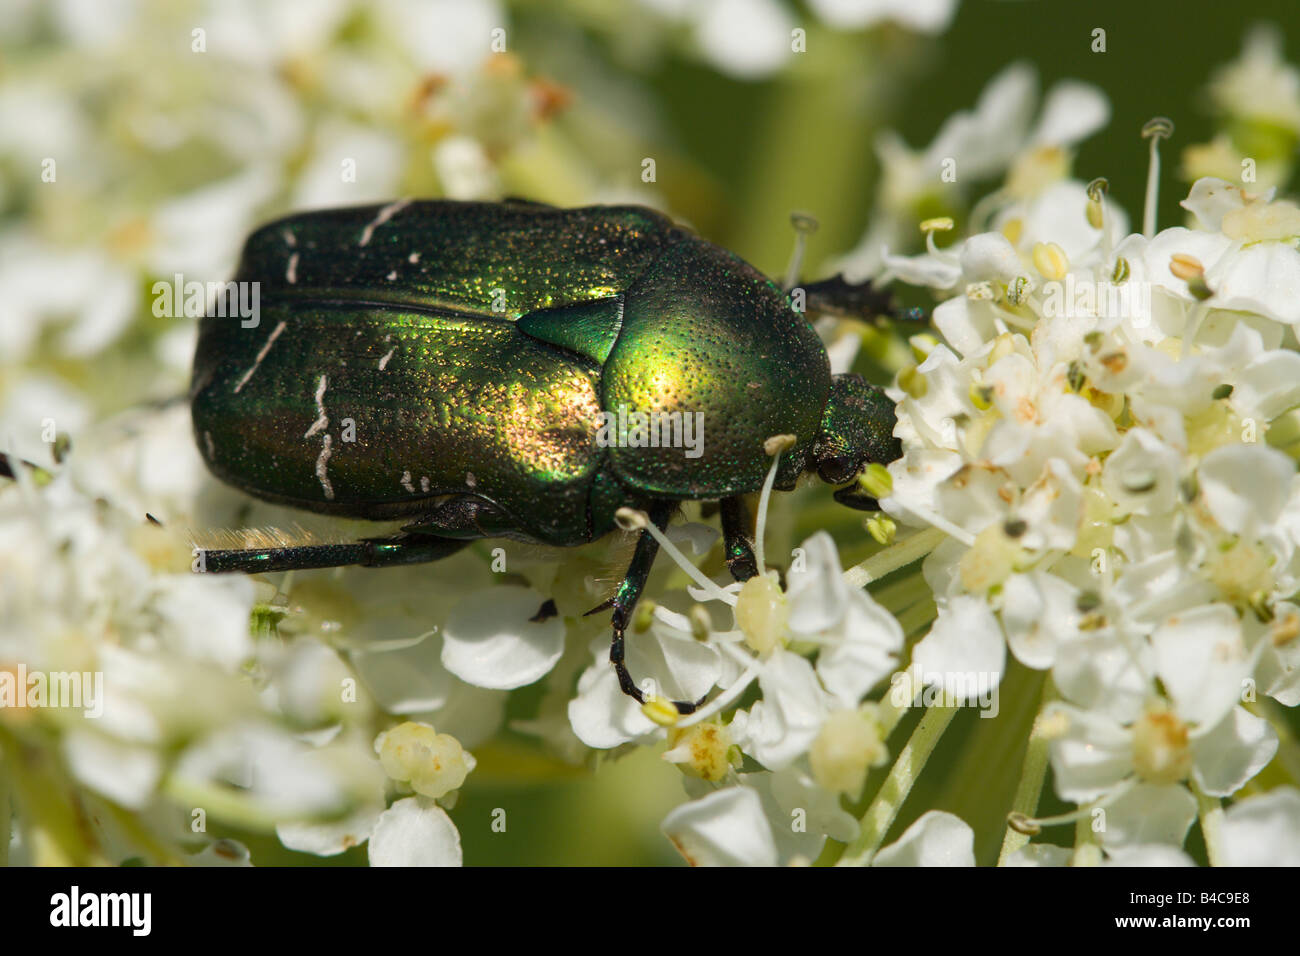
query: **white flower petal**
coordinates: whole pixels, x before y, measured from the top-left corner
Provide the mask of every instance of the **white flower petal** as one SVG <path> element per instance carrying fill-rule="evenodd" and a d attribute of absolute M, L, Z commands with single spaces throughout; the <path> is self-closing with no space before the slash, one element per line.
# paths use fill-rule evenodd
<path fill-rule="evenodd" d="M 1063 723 L 1059 735 L 1052 739 L 1050 753 L 1057 793 L 1064 799 L 1080 803 L 1094 801 L 1133 771 L 1131 738 L 1126 730 L 1110 719 L 1055 702 L 1046 707 L 1046 717 L 1052 724 Z"/>
<path fill-rule="evenodd" d="M 1219 722 L 1234 706 L 1240 697 L 1250 664 L 1241 633 L 1239 621 L 1233 608 L 1225 604 L 1213 604 L 1185 610 L 1165 620 L 1151 635 L 1156 671 L 1173 700 L 1179 717 L 1207 728 Z"/>
<path fill-rule="evenodd" d="M 408 646 L 372 651 L 360 650 L 352 653 L 351 660 L 358 674 L 383 709 L 394 714 L 410 714 L 439 708 L 445 703 L 453 680 L 442 663 L 442 640 L 435 635 L 429 635 Z"/>
<path fill-rule="evenodd" d="M 375 824 L 369 843 L 369 861 L 372 866 L 421 867 L 451 867 L 463 865 L 463 858 L 459 834 L 454 824 L 443 809 L 425 798 L 410 797 L 398 801 L 382 813 Z"/>
<path fill-rule="evenodd" d="M 1222 827 L 1223 865 L 1228 866 L 1300 867 L 1300 791 L 1292 786 L 1282 786 L 1266 793 L 1249 797 L 1229 807 L 1226 812 Z"/>
<path fill-rule="evenodd" d="M 666 816 L 661 825 L 662 831 L 691 866 L 775 866 L 779 860 L 771 830 L 757 793 L 748 787 L 729 787 L 677 807 Z"/>
<path fill-rule="evenodd" d="M 941 609 L 930 633 L 917 644 L 913 651 L 913 663 L 920 671 L 922 683 L 927 686 L 938 685 L 964 703 L 976 702 L 981 694 L 998 685 L 1005 669 L 1006 647 L 1001 628 L 987 604 L 980 599 L 963 595 L 952 599 L 948 606 Z"/>
<path fill-rule="evenodd" d="M 1004 865 L 1016 867 L 1060 867 L 1067 866 L 1072 856 L 1072 851 L 1068 848 L 1042 843 L 1030 843 L 1010 855 L 1006 860 Z"/>
<path fill-rule="evenodd" d="M 1177 501 L 1181 457 L 1177 450 L 1162 442 L 1156 435 L 1144 428 L 1132 428 L 1125 435 L 1119 446 L 1108 458 L 1103 469 L 1102 489 L 1124 511 L 1146 515 L 1167 513 Z"/>
<path fill-rule="evenodd" d="M 818 733 L 828 711 L 827 696 L 820 686 L 811 664 L 799 655 L 779 649 L 763 662 L 759 680 L 764 696 L 750 708 L 745 739 L 736 738 L 743 749 L 770 770 L 782 769 L 807 750 Z"/>
<path fill-rule="evenodd" d="M 938 33 L 946 29 L 957 7 L 957 0 L 809 0 L 809 6 L 826 24 L 840 29 L 855 30 L 871 26 L 883 20 L 889 20 L 919 32 Z"/>
<path fill-rule="evenodd" d="M 1283 242 L 1265 241 L 1243 247 L 1238 253 L 1226 255 L 1206 275 L 1206 282 L 1214 292 L 1219 307 L 1257 313 L 1291 325 L 1300 324 L 1300 252 Z"/>
<path fill-rule="evenodd" d="M 761 78 L 782 66 L 791 54 L 790 35 L 794 24 L 787 9 L 773 0 L 710 0 L 693 11 L 698 17 L 695 35 L 697 43 L 705 57 L 721 71 L 735 77 L 748 80 Z"/>
<path fill-rule="evenodd" d="M 162 632 L 169 647 L 185 656 L 215 663 L 229 671 L 236 671 L 252 653 L 253 647 L 249 629 L 249 612 L 253 597 L 253 582 L 244 576 L 188 575 L 169 576 L 158 581 L 167 584 L 156 599 L 155 606 L 170 625 Z"/>
<path fill-rule="evenodd" d="M 957 353 L 963 356 L 969 356 L 977 352 L 997 334 L 994 313 L 987 303 L 981 300 L 972 300 L 965 295 L 959 294 L 940 303 L 933 309 L 931 317 L 934 325 Z"/>
<path fill-rule="evenodd" d="M 382 805 L 363 809 L 339 821 L 324 823 L 297 822 L 281 823 L 276 826 L 276 834 L 281 843 L 288 849 L 320 856 L 331 856 L 339 854 L 368 840 L 384 810 Z"/>
<path fill-rule="evenodd" d="M 81 783 L 127 807 L 138 809 L 144 807 L 153 796 L 162 772 L 162 759 L 154 748 L 124 742 L 93 731 L 73 728 L 64 735 L 63 747 L 70 771 Z"/>
<path fill-rule="evenodd" d="M 1212 232 L 1220 231 L 1223 218 L 1226 214 L 1243 207 L 1246 203 L 1245 191 L 1241 187 L 1227 181 L 1212 177 L 1203 177 L 1193 184 L 1186 199 L 1181 201 L 1180 205 L 1195 215 L 1201 227 Z"/>
<path fill-rule="evenodd" d="M 579 680 L 576 696 L 568 704 L 567 713 L 575 735 L 587 746 L 598 749 L 611 749 L 655 732 L 657 728 L 631 697 L 623 694 L 613 670 L 607 661 L 600 661 L 584 671 Z"/>
<path fill-rule="evenodd" d="M 1009 647 L 1019 661 L 1029 667 L 1041 670 L 1052 666 L 1056 658 L 1058 645 L 1078 634 L 1079 613 L 1076 606 L 1078 593 L 1074 587 L 1055 575 L 1041 572 L 1029 574 L 1013 574 L 1004 582 L 1002 619 Z"/>
<path fill-rule="evenodd" d="M 975 863 L 973 848 L 974 835 L 970 827 L 958 817 L 948 812 L 931 810 L 925 813 L 910 826 L 897 841 L 881 849 L 872 860 L 872 866 L 883 867 L 913 866 L 973 867 Z"/>
<path fill-rule="evenodd" d="M 218 867 L 253 867 L 250 852 L 246 846 L 232 839 L 219 839 L 211 842 L 202 851 L 187 855 L 187 864 L 191 866 Z"/>
<path fill-rule="evenodd" d="M 866 693 L 896 668 L 904 637 L 901 627 L 894 617 L 863 591 L 854 591 L 849 594 L 844 622 L 838 640 L 821 650 L 816 660 L 816 670 L 827 690 L 846 706 L 856 706 Z"/>
<path fill-rule="evenodd" d="M 910 256 L 893 255 L 884 250 L 881 257 L 884 266 L 900 280 L 908 285 L 923 286 L 941 290 L 951 289 L 961 277 L 961 267 L 957 262 L 927 253 Z"/>
<path fill-rule="evenodd" d="M 1074 639 L 1059 646 L 1053 672 L 1053 679 L 1066 699 L 1084 709 L 1103 714 L 1118 723 L 1130 723 L 1139 716 L 1150 691 L 1149 673 L 1151 652 L 1145 641 L 1135 646 L 1109 632 L 1082 633 Z"/>
<path fill-rule="evenodd" d="M 802 552 L 802 559 L 793 562 L 787 576 L 786 598 L 788 607 L 788 623 L 791 630 L 798 634 L 816 634 L 827 630 L 839 623 L 845 613 L 849 590 L 843 579 L 838 553 L 833 539 L 826 531 L 819 531 L 801 544 L 797 550 Z"/>
<path fill-rule="evenodd" d="M 541 621 L 531 621 L 543 603 L 542 597 L 532 589 L 510 586 L 488 587 L 471 593 L 452 610 L 446 622 L 441 660 L 448 670 L 468 683 L 490 689 L 511 689 L 533 683 L 549 672 L 563 653 L 565 632 L 564 620 L 554 616 Z"/>
<path fill-rule="evenodd" d="M 1172 846 L 1160 845 L 1126 845 L 1107 850 L 1108 858 L 1103 865 L 1129 867 L 1188 867 L 1195 866 L 1194 861 L 1182 850 Z"/>
<path fill-rule="evenodd" d="M 1262 444 L 1228 444 L 1210 451 L 1202 460 L 1198 473 L 1199 484 L 1207 509 L 1222 528 L 1230 533 L 1255 538 L 1262 527 L 1274 523 L 1290 496 L 1291 483 L 1296 474 L 1295 463 L 1286 454 Z"/>
<path fill-rule="evenodd" d="M 1108 99 L 1099 89 L 1089 84 L 1067 80 L 1055 84 L 1045 98 L 1039 123 L 1028 139 L 1033 145 L 1069 146 L 1086 138 L 1109 123 L 1111 113 Z"/>
<path fill-rule="evenodd" d="M 768 814 L 778 843 L 783 844 L 781 857 L 784 861 L 798 853 L 812 860 L 821 849 L 821 841 L 809 841 L 807 837 L 824 835 L 847 844 L 858 837 L 860 829 L 858 820 L 843 808 L 838 794 L 826 790 L 818 785 L 807 770 L 795 765 L 771 774 L 744 774 L 741 779 L 759 790 L 761 797 L 767 787 L 780 812 L 779 818 Z M 799 832 L 793 824 L 801 822 L 808 833 Z M 783 839 L 788 831 L 793 834 L 794 840 Z M 787 853 L 785 844 L 791 848 Z"/>
<path fill-rule="evenodd" d="M 1230 796 L 1263 769 L 1278 751 L 1277 733 L 1267 721 L 1254 716 L 1238 705 L 1207 733 L 1193 738 L 1192 747 L 1195 763 L 1192 775 L 1205 793 L 1215 796 Z"/>
<path fill-rule="evenodd" d="M 1185 787 L 1178 785 L 1159 785 L 1139 783 L 1104 807 L 1105 827 L 1099 833 L 1100 840 L 1109 852 L 1118 847 L 1147 844 L 1164 844 L 1180 848 L 1190 826 L 1197 816 L 1196 800 Z"/>

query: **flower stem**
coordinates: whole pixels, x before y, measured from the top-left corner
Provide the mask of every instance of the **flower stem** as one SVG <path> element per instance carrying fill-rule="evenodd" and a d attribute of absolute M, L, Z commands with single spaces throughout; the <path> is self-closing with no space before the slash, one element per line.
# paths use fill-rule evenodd
<path fill-rule="evenodd" d="M 1020 779 L 1013 802 L 1012 811 L 1031 818 L 1037 811 L 1049 761 L 1050 740 L 1044 730 L 1045 721 L 1043 708 L 1055 695 L 1052 683 L 1049 678 L 1044 684 L 1041 704 L 1030 733 Z M 997 865 L 1005 865 L 1009 856 L 1027 844 L 1031 837 L 1008 825 L 1005 834 Z"/>
<path fill-rule="evenodd" d="M 6 774 L 0 772 L 0 867 L 9 867 L 9 851 L 12 834 L 12 810 L 9 778 Z"/>
<path fill-rule="evenodd" d="M 24 831 L 24 841 L 36 866 L 81 866 L 106 863 L 99 854 L 92 829 L 74 788 L 70 784 L 49 748 L 36 741 L 24 741 L 0 727 L 0 760 L 7 766 Z"/>
<path fill-rule="evenodd" d="M 837 865 L 848 866 L 864 866 L 869 865 L 935 747 L 959 709 L 957 705 L 939 705 L 928 709 L 899 755 L 874 800 L 861 819 L 861 830 L 858 837 L 846 847 Z"/>
<path fill-rule="evenodd" d="M 1143 226 L 1143 236 L 1149 240 L 1154 236 L 1156 229 L 1157 202 L 1159 191 L 1160 166 L 1158 142 L 1160 138 L 1152 136 L 1150 142 L 1150 146 L 1148 175 L 1145 196 Z"/>
<path fill-rule="evenodd" d="M 1102 863 L 1101 849 L 1095 841 L 1091 828 L 1091 817 L 1085 812 L 1076 822 L 1074 851 L 1069 865 L 1074 867 L 1091 866 L 1098 866 Z"/>
<path fill-rule="evenodd" d="M 946 534 L 936 528 L 927 528 L 897 542 L 844 572 L 844 579 L 850 588 L 860 588 L 872 581 L 881 578 L 926 556 L 944 540 Z"/>
<path fill-rule="evenodd" d="M 1222 826 L 1225 815 L 1221 800 L 1205 793 L 1192 780 L 1191 787 L 1197 801 L 1201 826 L 1210 866 L 1223 866 Z"/>

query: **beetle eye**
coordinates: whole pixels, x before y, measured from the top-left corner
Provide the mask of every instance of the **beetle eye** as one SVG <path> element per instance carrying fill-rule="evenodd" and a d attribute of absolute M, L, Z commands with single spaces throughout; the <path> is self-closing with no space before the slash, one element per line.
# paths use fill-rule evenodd
<path fill-rule="evenodd" d="M 858 470 L 857 463 L 854 459 L 848 456 L 834 456 L 821 459 L 817 464 L 817 471 L 820 478 L 830 484 L 842 484 L 851 480 Z"/>

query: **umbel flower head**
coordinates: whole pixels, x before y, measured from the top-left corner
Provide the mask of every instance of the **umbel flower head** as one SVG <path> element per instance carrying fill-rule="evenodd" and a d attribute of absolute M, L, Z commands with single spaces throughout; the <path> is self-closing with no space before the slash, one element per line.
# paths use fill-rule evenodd
<path fill-rule="evenodd" d="M 1300 660 L 1296 607 L 1300 502 L 1291 412 L 1300 402 L 1300 355 L 1294 349 L 1300 286 L 1300 219 L 1292 202 L 1209 177 L 1195 181 L 1183 205 L 1193 217 L 1188 227 L 1154 228 L 1159 142 L 1173 131 L 1163 119 L 1148 125 L 1152 168 L 1144 232 L 1130 234 L 1103 181 L 1014 177 L 979 210 L 990 226 L 941 249 L 933 238 L 952 221 L 924 222 L 928 252 L 914 257 L 879 254 L 887 278 L 930 286 L 941 299 L 933 314 L 936 332 L 911 338 L 916 364 L 901 368 L 893 383 L 903 457 L 860 478 L 886 512 L 867 523 L 877 537 L 907 536 L 846 576 L 854 585 L 920 556 L 933 603 L 898 681 L 904 707 L 932 687 L 937 705 L 916 727 L 907 766 L 900 759 L 859 821 L 839 818 L 840 796 L 856 797 L 871 766 L 887 760 L 894 696 L 872 703 L 869 691 L 901 659 L 903 629 L 874 602 L 842 601 L 845 579 L 829 552 L 816 574 L 791 570 L 784 585 L 763 576 L 720 593 L 696 589 L 694 596 L 734 604 L 735 631 L 694 628 L 657 610 L 657 637 L 714 646 L 741 671 L 714 681 L 726 689 L 686 725 L 715 718 L 756 677 L 762 696 L 709 735 L 739 751 L 738 772 L 708 775 L 688 788 L 699 796 L 665 820 L 665 832 L 693 862 L 762 863 L 813 858 L 826 836 L 849 843 L 841 862 L 877 862 L 896 854 L 878 847 L 902 800 L 892 785 L 916 775 L 916 752 L 933 746 L 951 708 L 999 685 L 1012 658 L 1047 677 L 1030 747 L 1048 759 L 1025 767 L 1040 783 L 1049 760 L 1056 794 L 1079 811 L 1034 820 L 1031 806 L 1012 815 L 1002 856 L 1005 863 L 1186 861 L 1181 847 L 1199 817 L 1212 864 L 1234 857 L 1235 834 L 1225 830 L 1222 800 L 1237 800 L 1279 750 L 1273 708 L 1297 704 Z M 970 830 L 955 817 L 942 827 L 928 819 L 946 863 L 969 859 Z M 831 708 L 814 706 L 818 690 L 835 696 L 836 662 L 874 662 Z M 1079 820 L 1090 820 L 1071 850 L 1025 840 Z M 1287 859 L 1300 859 L 1293 813 L 1277 830 Z M 679 743 L 669 758 L 688 764 L 695 751 Z M 821 645 L 799 631 L 817 616 Z M 816 553 L 830 541 L 811 539 L 800 549 Z"/>
<path fill-rule="evenodd" d="M 1300 702 L 1300 210 L 1284 192 L 1300 140 L 1300 84 L 1273 34 L 1252 32 L 1241 57 L 1209 79 L 1217 135 L 1182 152 L 1185 221 L 1158 229 L 1159 154 L 1174 132 L 1168 119 L 1147 124 L 1148 194 L 1143 209 L 1122 210 L 1104 180 L 1075 177 L 1072 151 L 1111 120 L 1103 92 L 1069 80 L 1043 91 L 1029 66 L 1012 63 L 919 149 L 889 131 L 873 137 L 881 174 L 866 235 L 837 262 L 848 278 L 933 301 L 929 326 L 870 327 L 824 315 L 817 319 L 834 372 L 885 370 L 903 456 L 871 465 L 853 479 L 882 509 L 862 519 L 801 488 L 775 506 L 770 489 L 788 436 L 771 436 L 772 474 L 755 501 L 757 576 L 729 584 L 717 535 L 694 505 L 659 540 L 662 556 L 627 632 L 627 662 L 647 700 L 631 701 L 610 669 L 608 621 L 595 615 L 630 535 L 562 555 L 511 552 L 509 571 L 494 568 L 493 542 L 428 566 L 240 578 L 190 574 L 190 529 L 271 526 L 284 515 L 231 493 L 204 475 L 180 404 L 117 409 L 183 391 L 193 326 L 136 324 L 148 278 L 228 274 L 246 231 L 275 209 L 351 204 L 416 193 L 485 200 L 558 183 L 553 202 L 661 201 L 647 180 L 632 190 L 608 170 L 639 167 L 644 134 L 641 95 L 593 68 L 591 106 L 564 127 L 549 121 L 565 93 L 525 69 L 506 10 L 496 2 L 212 6 L 205 53 L 178 67 L 171 21 L 143 3 L 105 6 L 90 30 L 59 3 L 0 17 L 34 51 L 0 79 L 0 192 L 25 218 L 0 225 L 0 408 L 3 450 L 58 463 L 0 480 L 0 808 L 15 807 L 3 862 L 248 864 L 262 861 L 217 828 L 275 838 L 286 851 L 392 865 L 456 865 L 468 856 L 473 787 L 572 777 L 643 749 L 683 796 L 661 821 L 663 836 L 691 864 L 1002 865 L 1300 865 L 1300 794 L 1286 709 Z M 755 78 L 811 62 L 791 46 L 795 6 L 782 0 L 642 1 L 632 56 L 673 48 L 733 77 Z M 931 33 L 952 18 L 952 0 L 810 0 L 811 18 L 826 30 L 890 22 Z M 26 173 L 41 158 L 24 132 L 41 124 L 56 133 L 53 153 L 96 156 L 95 181 L 49 189 Z M 21 673 L 91 675 L 79 708 L 4 702 Z M 357 538 L 305 517 L 306 529 L 241 533 L 232 542 Z M 35 435 L 46 414 L 74 433 L 73 451 Z M 482 37 L 505 24 L 511 51 L 491 54 Z M 354 158 L 365 176 L 340 180 L 338 157 Z M 628 528 L 659 533 L 640 512 L 623 513 Z M 585 4 L 574 4 L 586 34 L 600 30 Z M 700 699 L 703 706 L 684 717 L 669 702 Z M 101 112 L 106 77 L 122 94 Z M 1002 758 L 1026 750 L 1018 779 Z M 589 804 L 563 803 L 587 828 Z M 960 757 L 939 747 L 961 733 Z"/>

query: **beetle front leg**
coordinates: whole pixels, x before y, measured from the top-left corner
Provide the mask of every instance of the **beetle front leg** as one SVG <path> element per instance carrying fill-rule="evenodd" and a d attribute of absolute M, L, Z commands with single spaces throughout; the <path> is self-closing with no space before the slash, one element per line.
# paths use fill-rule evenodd
<path fill-rule="evenodd" d="M 843 274 L 839 273 L 828 279 L 802 285 L 806 297 L 805 312 L 821 312 L 868 321 L 877 321 L 883 317 L 906 322 L 924 322 L 927 318 L 924 310 L 916 308 L 900 308 L 888 290 L 875 288 L 870 280 L 852 283 L 845 280 Z"/>
<path fill-rule="evenodd" d="M 751 529 L 748 509 L 742 497 L 736 496 L 721 500 L 721 519 L 727 565 L 734 580 L 742 583 L 757 575 L 758 570 L 751 537 Z"/>
<path fill-rule="evenodd" d="M 622 692 L 641 704 L 645 704 L 645 696 L 632 679 L 625 662 L 625 632 L 653 565 L 659 545 L 649 532 L 643 531 L 626 574 L 613 597 L 588 613 L 595 613 L 607 607 L 613 607 L 610 660 L 615 669 Z M 661 531 L 666 529 L 676 505 L 671 502 L 658 502 L 649 509 L 649 517 Z M 693 713 L 702 702 L 703 698 L 698 701 L 671 701 L 680 715 Z"/>

